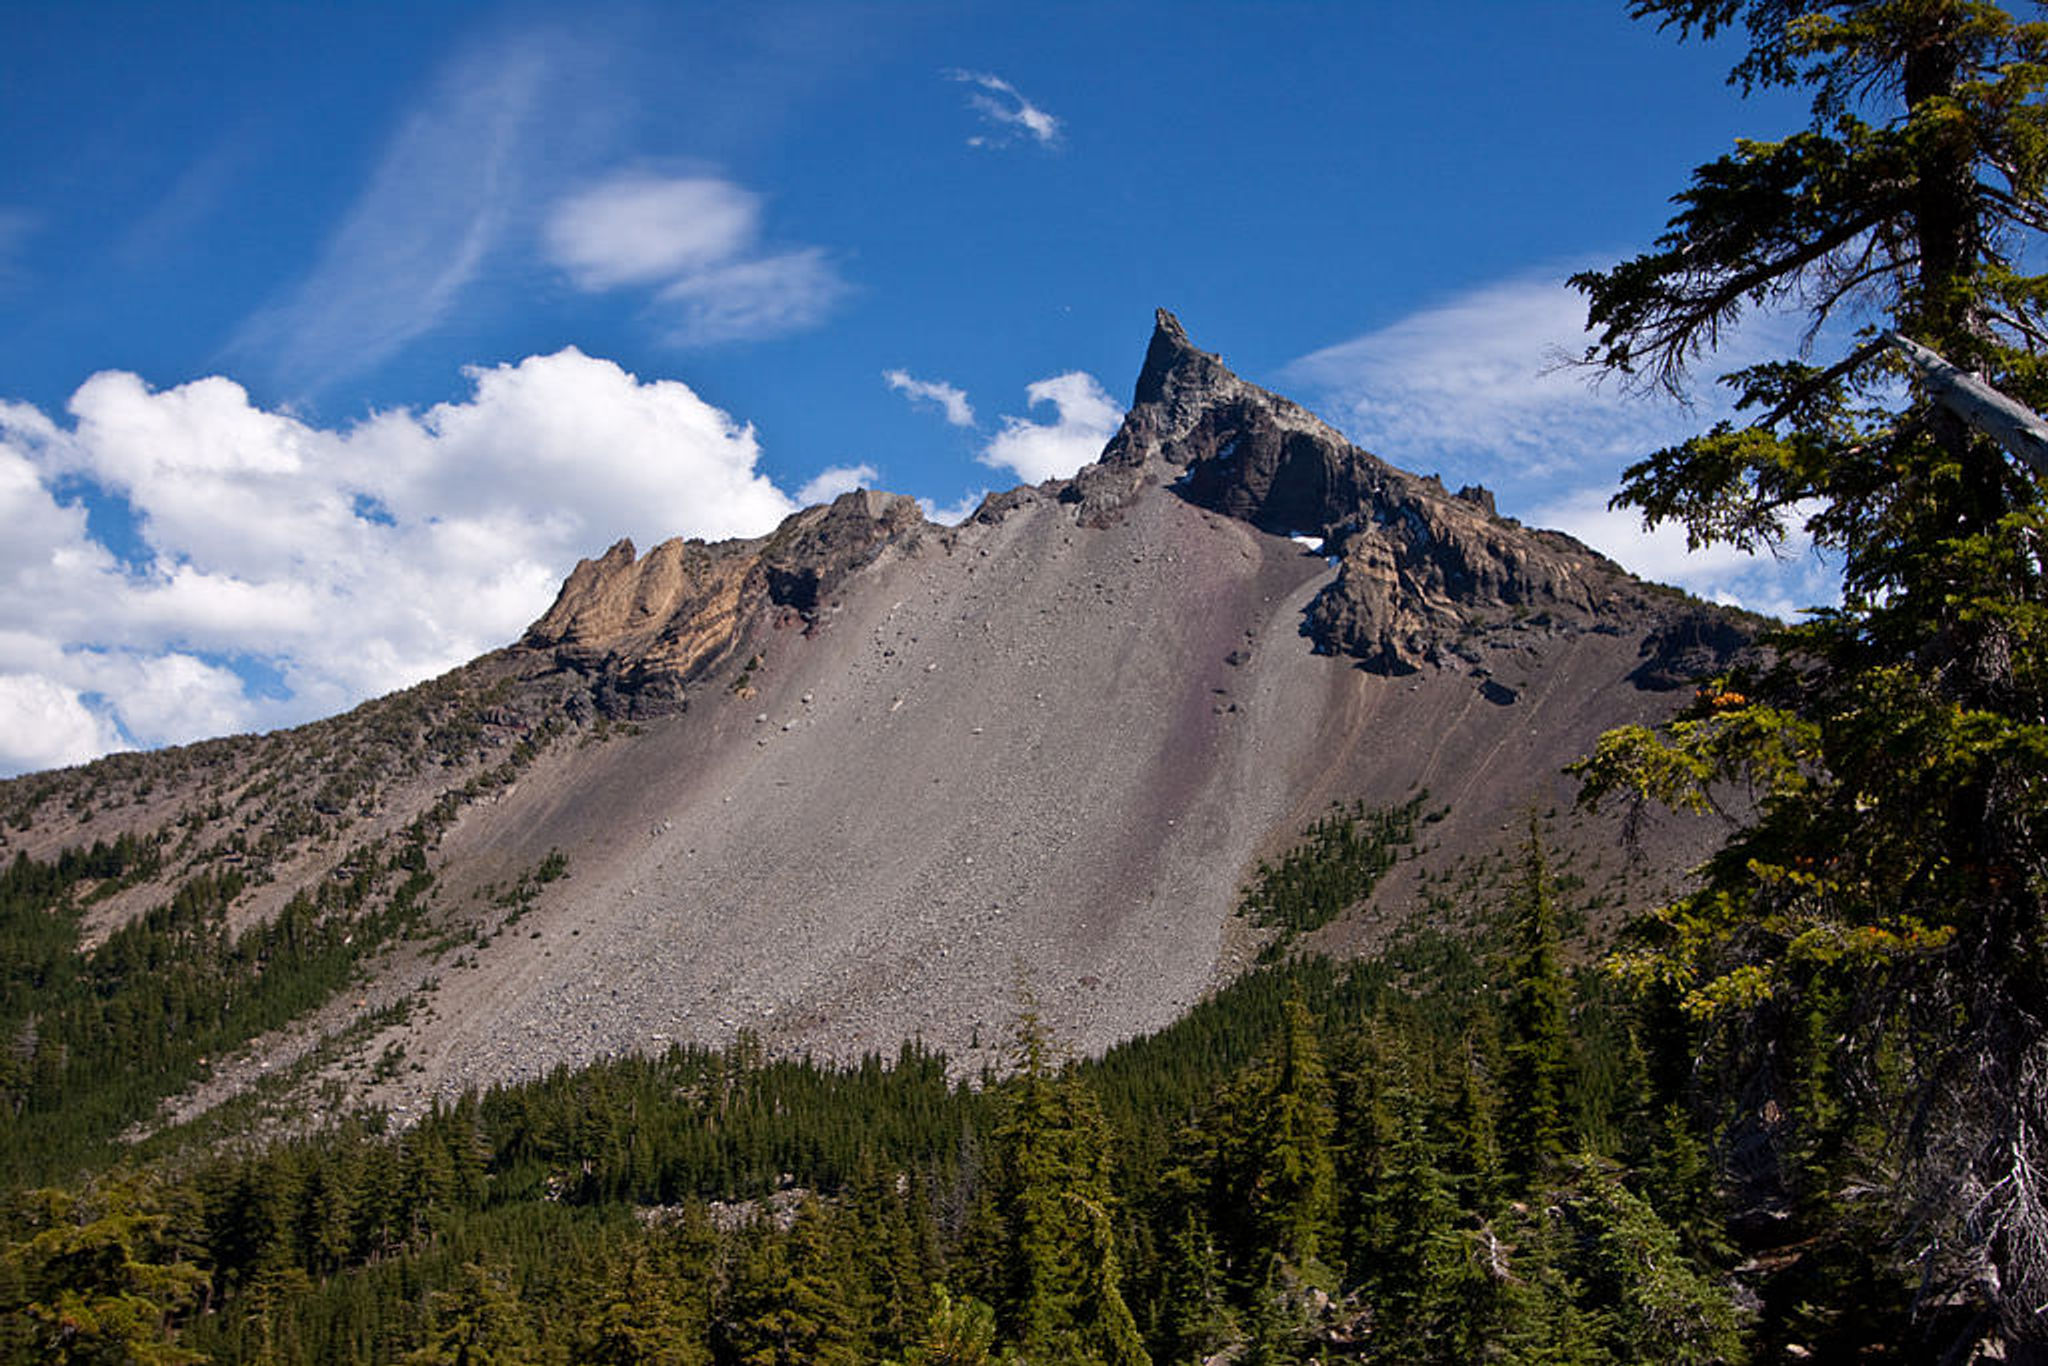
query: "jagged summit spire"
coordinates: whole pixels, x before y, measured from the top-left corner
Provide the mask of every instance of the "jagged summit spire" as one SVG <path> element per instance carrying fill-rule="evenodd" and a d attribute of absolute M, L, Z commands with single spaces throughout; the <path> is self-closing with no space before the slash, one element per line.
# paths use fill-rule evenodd
<path fill-rule="evenodd" d="M 1164 307 L 1155 310 L 1155 327 L 1135 389 L 1134 405 L 1162 402 L 1172 390 L 1185 386 L 1189 370 L 1197 383 L 1212 382 L 1217 376 L 1228 374 L 1217 357 L 1195 348 L 1177 317 Z"/>

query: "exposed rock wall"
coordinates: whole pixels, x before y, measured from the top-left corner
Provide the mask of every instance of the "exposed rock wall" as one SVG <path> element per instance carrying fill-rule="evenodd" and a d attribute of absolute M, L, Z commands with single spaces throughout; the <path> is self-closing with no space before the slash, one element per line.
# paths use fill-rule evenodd
<path fill-rule="evenodd" d="M 1554 627 L 1583 629 L 1655 609 L 1632 578 L 1613 563 L 1565 535 L 1531 530 L 1496 513 L 1491 492 L 1474 485 L 1449 494 L 1437 480 L 1403 473 L 1360 448 L 1297 404 L 1239 379 L 1215 356 L 1195 348 L 1173 315 L 1160 309 L 1130 412 L 1098 465 L 1078 476 L 1071 496 L 1097 523 L 1110 516 L 1147 480 L 1169 481 L 1185 499 L 1277 534 L 1316 537 L 1340 571 L 1307 612 L 1306 629 L 1322 650 L 1354 657 L 1370 671 L 1397 674 L 1452 661 L 1460 641 L 1506 623 L 1534 618 Z M 1693 642 L 1739 648 L 1742 631 L 1690 632 Z"/>
<path fill-rule="evenodd" d="M 892 547 L 913 548 L 929 528 L 914 499 L 858 489 L 831 503 L 794 514 L 767 538 L 710 545 L 698 540 L 669 540 L 638 559 L 630 539 L 617 542 L 600 559 L 579 561 L 549 611 L 526 632 L 525 646 L 551 652 L 559 665 L 598 678 L 597 695 L 605 709 L 633 715 L 656 714 L 685 706 L 688 687 L 729 656 L 750 621 L 763 610 L 785 610 L 812 624 L 844 579 Z"/>

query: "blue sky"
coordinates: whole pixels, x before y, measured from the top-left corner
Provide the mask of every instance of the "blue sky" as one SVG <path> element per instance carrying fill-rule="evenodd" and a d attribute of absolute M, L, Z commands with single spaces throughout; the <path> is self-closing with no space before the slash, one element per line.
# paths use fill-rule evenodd
<path fill-rule="evenodd" d="M 314 717 L 432 674 L 518 635 L 574 563 L 617 539 L 754 534 L 802 503 L 862 483 L 914 494 L 953 517 L 987 490 L 1072 471 L 1115 427 L 1160 304 L 1246 377 L 1293 394 L 1397 465 L 1496 488 L 1503 512 L 1573 531 L 1647 574 L 1780 613 L 1829 596 L 1823 568 L 1686 554 L 1602 507 L 1624 463 L 1705 422 L 1712 411 L 1632 399 L 1546 368 L 1583 319 L 1562 277 L 1647 247 L 1694 164 L 1802 121 L 1796 100 L 1741 100 L 1723 83 L 1732 48 L 1676 44 L 1617 3 L 1334 4 L 11 5 L 0 45 L 0 660 L 0 773 Z"/>

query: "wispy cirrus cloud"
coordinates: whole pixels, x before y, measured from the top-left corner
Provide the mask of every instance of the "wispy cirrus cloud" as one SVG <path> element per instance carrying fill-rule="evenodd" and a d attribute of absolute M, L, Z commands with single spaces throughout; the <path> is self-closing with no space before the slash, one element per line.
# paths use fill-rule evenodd
<path fill-rule="evenodd" d="M 711 176 L 659 176 L 625 172 L 559 201 L 550 212 L 543 236 L 548 255 L 582 289 L 592 292 L 630 286 L 656 286 L 657 309 L 666 315 L 668 340 L 687 346 L 780 335 L 818 325 L 848 289 L 825 251 L 813 246 L 773 252 L 762 247 L 760 196 L 728 179 Z"/>
<path fill-rule="evenodd" d="M 972 427 L 976 419 L 966 393 L 958 387 L 947 382 L 917 379 L 901 368 L 884 371 L 883 379 L 890 389 L 904 393 L 913 403 L 928 403 L 937 405 L 943 412 L 948 423 L 955 426 Z"/>
<path fill-rule="evenodd" d="M 1658 395 L 1631 395 L 1617 385 L 1595 386 L 1584 371 L 1565 362 L 1585 350 L 1585 300 L 1564 283 L 1563 272 L 1519 277 L 1474 288 L 1358 337 L 1300 358 L 1283 369 L 1281 380 L 1311 393 L 1355 440 L 1399 463 L 1435 462 L 1484 464 L 1498 477 L 1543 478 L 1574 468 L 1632 458 L 1697 429 L 1718 395 L 1703 394 L 1697 410 Z M 1754 346 L 1765 339 L 1752 327 L 1735 344 Z"/>
<path fill-rule="evenodd" d="M 992 73 L 950 69 L 944 73 L 946 79 L 975 87 L 968 97 L 968 103 L 994 131 L 993 135 L 981 134 L 969 137 L 967 144 L 976 147 L 1004 146 L 1022 136 L 1044 147 L 1056 146 L 1062 135 L 1062 121 L 1027 98 L 1008 81 Z"/>
<path fill-rule="evenodd" d="M 38 225 L 38 216 L 26 209 L 0 205 L 0 286 L 21 274 L 19 259 L 27 242 Z"/>
<path fill-rule="evenodd" d="M 521 153 L 552 66 L 540 35 L 529 34 L 472 48 L 453 61 L 392 137 L 362 193 L 325 245 L 314 268 L 279 300 L 246 321 L 229 344 L 229 354 L 274 372 L 282 383 L 315 389 L 368 370 L 441 322 L 513 223 L 526 180 Z"/>

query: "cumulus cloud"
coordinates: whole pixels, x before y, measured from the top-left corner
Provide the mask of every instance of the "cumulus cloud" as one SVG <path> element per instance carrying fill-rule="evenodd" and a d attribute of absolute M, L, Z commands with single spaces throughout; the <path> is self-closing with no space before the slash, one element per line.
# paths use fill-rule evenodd
<path fill-rule="evenodd" d="M 160 391 L 120 371 L 94 376 L 71 397 L 68 426 L 25 404 L 0 404 L 0 577 L 0 726 L 0 771 L 71 761 L 124 743 L 157 744 L 305 720 L 441 671 L 512 638 L 543 611 L 572 563 L 624 533 L 645 546 L 674 535 L 721 537 L 760 534 L 797 506 L 759 471 L 756 434 L 676 381 L 638 379 L 613 363 L 571 350 L 471 372 L 472 395 L 419 412 L 391 411 L 339 431 L 255 406 L 240 385 L 219 376 Z M 83 508 L 52 492 L 82 482 L 128 501 L 142 548 L 141 565 L 122 565 L 90 533 Z M 280 680 L 275 688 L 244 686 L 251 671 Z"/>
<path fill-rule="evenodd" d="M 760 196 L 728 180 L 706 176 L 661 177 L 625 173 L 562 200 L 551 210 L 543 237 L 549 257 L 583 290 L 598 291 L 627 286 L 657 286 L 656 297 L 673 315 L 668 338 L 679 345 L 699 345 L 785 334 L 819 324 L 847 289 L 824 250 L 814 247 L 775 252 L 762 248 Z"/>
<path fill-rule="evenodd" d="M 1058 418 L 1048 425 L 1013 416 L 1004 416 L 1002 429 L 992 438 L 978 459 L 994 468 L 1009 468 L 1028 483 L 1069 476 L 1095 459 L 1121 423 L 1124 411 L 1092 376 L 1076 370 L 1036 382 L 1026 388 L 1030 406 L 1052 403 Z"/>
<path fill-rule="evenodd" d="M 76 692 L 39 675 L 0 674 L 0 772 L 11 773 L 70 765 L 127 747 L 108 719 L 87 706 Z"/>
<path fill-rule="evenodd" d="M 885 383 L 892 389 L 906 394 L 913 403 L 932 403 L 941 408 L 947 421 L 954 426 L 971 427 L 975 424 L 975 415 L 964 391 L 948 382 L 918 380 L 902 369 L 892 369 L 884 373 Z"/>
<path fill-rule="evenodd" d="M 978 147 L 1004 145 L 1018 136 L 1028 137 L 1043 147 L 1054 145 L 1060 139 L 1061 120 L 1034 104 L 1006 80 L 995 74 L 954 69 L 945 73 L 947 79 L 975 87 L 967 102 L 996 132 L 995 136 L 977 135 L 967 139 L 968 145 Z"/>
<path fill-rule="evenodd" d="M 880 475 L 876 467 L 863 463 L 858 465 L 827 467 L 799 488 L 795 500 L 804 507 L 831 501 L 841 495 L 864 487 L 872 488 Z"/>
<path fill-rule="evenodd" d="M 521 155 L 537 101 L 552 66 L 538 39 L 530 38 L 473 49 L 451 62 L 420 106 L 401 124 L 363 191 L 330 237 L 310 273 L 242 326 L 229 346 L 230 352 L 293 383 L 317 388 L 371 368 L 441 322 L 506 233 L 524 190 Z"/>

